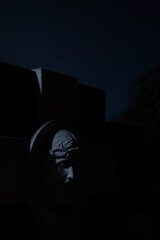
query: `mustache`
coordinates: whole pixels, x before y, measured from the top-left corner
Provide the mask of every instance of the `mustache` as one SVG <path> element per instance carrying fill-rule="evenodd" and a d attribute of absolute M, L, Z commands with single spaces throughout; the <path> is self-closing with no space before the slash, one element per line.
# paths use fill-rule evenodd
<path fill-rule="evenodd" d="M 64 184 L 64 186 L 68 186 L 69 187 L 70 186 L 71 187 L 75 186 L 75 181 L 73 180 L 66 180 Z"/>

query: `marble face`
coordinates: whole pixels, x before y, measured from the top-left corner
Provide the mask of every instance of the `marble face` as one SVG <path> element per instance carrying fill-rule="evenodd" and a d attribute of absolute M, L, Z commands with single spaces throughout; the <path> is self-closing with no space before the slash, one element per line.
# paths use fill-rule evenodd
<path fill-rule="evenodd" d="M 74 197 L 76 185 L 76 170 L 77 164 L 79 160 L 78 157 L 79 149 L 77 140 L 74 134 L 69 131 L 65 130 L 59 130 L 54 136 L 52 140 L 51 147 L 49 151 L 50 154 L 52 158 L 54 166 L 54 171 L 55 193 L 56 202 L 59 204 L 65 205 L 72 204 L 74 201 Z"/>

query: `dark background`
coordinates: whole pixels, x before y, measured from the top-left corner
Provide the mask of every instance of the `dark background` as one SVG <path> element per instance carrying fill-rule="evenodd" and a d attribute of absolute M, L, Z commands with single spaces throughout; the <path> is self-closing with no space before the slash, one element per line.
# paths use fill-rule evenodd
<path fill-rule="evenodd" d="M 143 1 L 139 0 L 124 1 L 82 0 L 75 1 L 71 0 L 66 1 L 62 0 L 54 1 L 49 0 L 43 1 L 42 0 L 12 1 L 7 0 L 0 3 L 0 61 L 13 64 L 31 69 L 39 67 L 76 77 L 79 83 L 105 89 L 106 93 L 106 120 L 110 114 L 118 113 L 125 108 L 127 92 L 127 85 L 134 77 L 139 77 L 153 67 L 159 65 L 160 59 L 160 46 L 159 48 L 160 36 L 159 1 Z"/>
<path fill-rule="evenodd" d="M 158 1 L 111 1 L 29 1 L 1 1 L 0 6 L 0 61 L 29 69 L 42 68 L 76 77 L 77 83 L 104 89 L 106 93 L 106 121 L 110 114 L 118 113 L 125 108 L 127 92 L 127 84 L 134 78 L 139 77 L 152 68 L 159 65 L 160 47 L 159 49 L 160 32 L 159 5 Z M 81 224 L 83 239 L 88 239 L 96 236 L 101 238 L 104 234 L 109 235 L 109 239 L 116 239 L 121 236 L 125 239 L 159 239 L 160 206 L 159 201 L 159 178 L 154 180 L 154 176 L 159 177 L 159 152 L 153 151 L 158 147 L 159 139 L 149 134 L 147 146 L 143 141 L 144 133 L 139 129 L 118 125 L 106 124 L 102 121 L 96 124 L 99 118 L 99 113 L 96 119 L 92 124 L 88 132 L 93 160 L 90 165 L 91 194 L 82 214 Z M 36 77 L 31 78 L 28 70 L 15 70 L 13 75 L 4 68 L 1 72 L 2 79 L 1 96 L 2 113 L 4 111 L 1 127 L 1 136 L 28 137 L 28 131 L 25 127 L 35 124 L 29 131 L 34 132 L 40 114 L 45 112 L 35 106 L 40 105 L 39 98 L 34 93 L 38 88 Z M 26 162 L 21 163 L 21 158 L 26 159 L 26 155 L 21 157 L 21 151 L 24 155 L 23 139 L 15 138 L 6 140 L 2 138 L 1 145 L 5 161 L 1 161 L 1 201 L 11 205 L 1 209 L 1 218 L 4 223 L 4 234 L 8 229 L 8 223 L 10 228 L 9 236 L 17 235 L 17 226 L 21 229 L 19 236 L 29 238 L 26 234 L 31 214 L 23 206 L 24 193 L 22 178 Z M 92 116 L 85 108 L 87 101 L 84 101 L 83 86 L 79 85 L 79 106 L 82 126 Z M 49 85 L 45 92 L 44 107 L 50 102 L 49 96 L 53 96 Z M 94 114 L 96 103 L 92 100 L 92 109 Z M 45 222 L 44 235 L 49 232 Z M 69 89 L 61 93 L 71 95 Z M 92 91 L 89 87 L 90 94 L 85 95 L 90 98 Z M 75 93 L 74 88 L 76 84 L 73 84 L 73 98 Z M 7 74 L 11 74 L 7 83 Z M 90 115 L 83 114 L 84 109 Z M 16 165 L 11 161 L 16 158 Z M 5 151 L 9 145 L 10 151 Z M 147 150 L 150 145 L 151 153 Z M 35 227 L 33 218 L 32 226 Z M 8 131 L 6 134 L 4 125 Z M 27 109 L 24 114 L 22 110 Z M 7 103 L 7 107 L 3 103 Z"/>

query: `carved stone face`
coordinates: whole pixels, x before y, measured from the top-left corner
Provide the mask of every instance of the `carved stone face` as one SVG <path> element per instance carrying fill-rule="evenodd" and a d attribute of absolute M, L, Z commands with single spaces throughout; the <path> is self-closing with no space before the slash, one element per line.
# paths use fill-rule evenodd
<path fill-rule="evenodd" d="M 87 143 L 84 136 L 74 125 L 65 123 L 64 121 L 58 120 L 51 120 L 40 127 L 34 134 L 31 139 L 30 146 L 30 152 L 28 157 L 27 176 L 27 190 L 29 201 L 35 211 L 47 216 L 52 217 L 56 215 L 65 216 L 74 212 L 82 206 L 88 193 L 87 174 L 87 166 L 88 156 Z"/>
<path fill-rule="evenodd" d="M 77 140 L 73 133 L 70 132 L 66 130 L 59 130 L 54 136 L 52 140 L 51 148 L 49 152 L 53 159 L 54 169 L 54 174 L 53 172 L 54 177 L 55 187 L 55 194 L 56 202 L 59 204 L 65 205 L 72 204 L 74 200 L 74 197 L 76 185 L 76 166 L 78 162 L 78 155 L 79 149 Z"/>

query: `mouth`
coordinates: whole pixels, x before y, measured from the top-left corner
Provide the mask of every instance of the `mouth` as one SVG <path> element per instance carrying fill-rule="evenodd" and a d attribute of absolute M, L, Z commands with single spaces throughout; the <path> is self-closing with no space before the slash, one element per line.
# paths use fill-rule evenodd
<path fill-rule="evenodd" d="M 67 182 L 64 184 L 66 188 L 72 188 L 73 186 L 73 182 L 67 181 L 69 182 Z"/>

